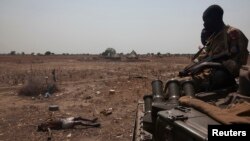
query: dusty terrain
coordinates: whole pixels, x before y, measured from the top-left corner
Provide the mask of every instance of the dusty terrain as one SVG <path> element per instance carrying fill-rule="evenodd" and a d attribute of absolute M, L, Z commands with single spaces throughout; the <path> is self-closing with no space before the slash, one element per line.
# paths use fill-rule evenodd
<path fill-rule="evenodd" d="M 188 57 L 151 57 L 141 58 L 141 61 L 113 61 L 91 56 L 82 56 L 0 56 L 0 141 L 25 141 L 32 140 L 36 141 L 40 140 L 43 141 L 47 139 L 48 135 L 46 132 L 36 132 L 37 125 L 51 117 L 55 118 L 75 116 L 81 116 L 87 118 L 98 117 L 98 122 L 102 123 L 100 128 L 89 128 L 79 127 L 72 129 L 52 131 L 52 140 L 59 141 L 63 140 L 78 141 L 128 141 L 132 139 L 132 134 L 134 122 L 136 107 L 138 101 L 145 94 L 151 93 L 151 81 L 155 79 L 162 79 L 165 83 L 167 79 L 174 77 L 179 70 L 189 63 Z M 18 95 L 18 91 L 27 81 L 31 77 L 38 77 L 40 81 L 45 81 L 46 76 L 50 81 L 52 77 L 51 71 L 55 68 L 57 83 L 59 90 L 50 97 L 46 98 L 42 95 L 33 97 L 31 96 L 22 96 Z M 51 112 L 48 110 L 48 106 L 53 104 L 59 105 L 59 111 Z M 109 115 L 105 115 L 101 112 L 106 109 L 110 109 L 112 113 Z M 110 93 L 111 88 L 116 93 Z"/>
<path fill-rule="evenodd" d="M 107 140 L 111 141 L 122 140 L 131 140 L 137 102 L 144 94 L 152 92 L 150 82 L 154 79 L 159 78 L 163 80 L 174 76 L 174 72 L 180 69 L 187 62 L 185 58 L 177 58 L 167 57 L 163 58 L 151 57 L 145 58 L 140 61 L 133 62 L 125 61 L 114 61 L 85 56 L 1 56 L 0 61 L 0 140 L 8 141 L 18 140 L 22 141 L 33 140 L 46 140 L 48 136 L 46 132 L 37 132 L 36 129 L 38 124 L 45 121 L 52 116 L 54 118 L 77 116 L 81 116 L 87 118 L 98 117 L 98 120 L 101 124 L 101 128 L 85 128 L 79 127 L 75 129 L 52 131 L 53 136 L 51 140 L 91 140 Z M 38 77 L 41 81 L 45 81 L 45 77 L 52 79 L 51 71 L 55 68 L 56 72 L 57 85 L 60 90 L 48 98 L 44 98 L 43 95 L 34 97 L 30 96 L 22 96 L 18 95 L 18 91 L 27 81 L 31 77 Z M 50 112 L 47 107 L 53 104 L 59 105 L 60 110 L 55 112 Z M 103 110 L 111 108 L 112 114 L 106 115 L 101 113 Z M 115 90 L 114 94 L 108 93 L 111 89 Z"/>

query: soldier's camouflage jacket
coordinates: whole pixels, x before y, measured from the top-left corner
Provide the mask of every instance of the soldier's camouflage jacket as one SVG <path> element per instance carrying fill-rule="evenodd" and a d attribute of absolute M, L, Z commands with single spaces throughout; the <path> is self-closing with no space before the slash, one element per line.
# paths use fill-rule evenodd
<path fill-rule="evenodd" d="M 223 53 L 227 53 L 231 56 L 226 60 L 222 60 L 222 64 L 231 72 L 234 77 L 236 77 L 239 75 L 239 71 L 242 65 L 246 65 L 249 52 L 247 51 L 248 40 L 244 34 L 238 29 L 227 25 L 228 26 L 224 26 L 223 30 L 215 35 L 211 35 L 207 41 L 206 48 L 205 46 L 204 50 L 198 57 L 199 61 L 205 57 L 212 57 Z"/>

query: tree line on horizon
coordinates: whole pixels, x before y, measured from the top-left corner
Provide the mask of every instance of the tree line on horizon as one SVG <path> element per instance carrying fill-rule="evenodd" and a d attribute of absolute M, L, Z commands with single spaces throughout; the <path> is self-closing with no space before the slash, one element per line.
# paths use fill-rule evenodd
<path fill-rule="evenodd" d="M 57 54 L 50 51 L 46 51 L 45 53 L 37 53 L 31 52 L 33 53 L 28 54 L 24 52 L 19 53 L 15 51 L 10 51 L 10 52 L 6 54 L 4 53 L 0 54 L 3 55 L 31 55 L 43 56 L 56 55 L 96 55 L 96 54 L 83 53 L 81 54 L 73 54 L 67 53 Z M 179 56 L 192 55 L 194 54 L 190 54 L 176 53 L 166 53 L 156 52 L 158 53 L 154 53 L 138 54 L 139 55 L 156 56 Z M 123 55 L 125 53 L 117 53 L 115 49 L 110 47 L 108 48 L 103 52 L 97 55 L 105 56 L 111 56 L 115 54 Z M 134 50 L 131 52 L 135 52 Z"/>

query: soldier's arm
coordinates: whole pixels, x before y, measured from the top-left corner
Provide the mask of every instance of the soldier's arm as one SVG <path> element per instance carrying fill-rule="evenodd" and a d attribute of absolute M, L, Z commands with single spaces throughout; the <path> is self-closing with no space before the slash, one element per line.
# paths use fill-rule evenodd
<path fill-rule="evenodd" d="M 198 57 L 196 58 L 200 61 L 204 59 L 208 56 L 208 54 L 206 50 L 206 48 L 202 49 L 202 50 Z"/>
<path fill-rule="evenodd" d="M 239 45 L 238 44 L 238 40 L 240 36 L 240 31 L 234 28 L 230 28 L 228 32 L 229 37 L 228 41 L 229 39 L 229 50 L 230 56 L 234 57 L 235 56 L 240 53 Z"/>

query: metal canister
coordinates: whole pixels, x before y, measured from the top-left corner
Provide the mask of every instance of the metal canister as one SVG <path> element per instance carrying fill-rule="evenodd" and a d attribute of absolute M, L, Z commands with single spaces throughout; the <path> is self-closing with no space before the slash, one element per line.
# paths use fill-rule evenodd
<path fill-rule="evenodd" d="M 151 95 L 144 95 L 143 100 L 144 98 L 144 109 L 145 113 L 151 112 L 152 108 L 152 104 L 153 96 Z"/>
<path fill-rule="evenodd" d="M 180 84 L 178 80 L 172 79 L 168 81 L 167 80 L 166 87 L 166 91 L 168 98 L 168 100 L 178 100 L 180 96 Z"/>
<path fill-rule="evenodd" d="M 161 102 L 165 100 L 163 96 L 163 82 L 160 80 L 154 80 L 153 82 L 152 80 L 151 86 L 152 84 L 152 88 L 153 100 L 155 102 Z"/>
<path fill-rule="evenodd" d="M 189 96 L 194 97 L 195 91 L 195 89 L 194 84 L 192 80 L 184 80 L 186 81 L 182 82 L 182 89 L 185 96 Z"/>

